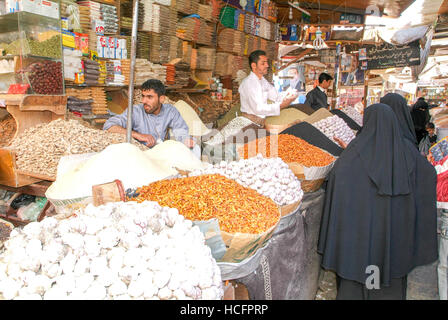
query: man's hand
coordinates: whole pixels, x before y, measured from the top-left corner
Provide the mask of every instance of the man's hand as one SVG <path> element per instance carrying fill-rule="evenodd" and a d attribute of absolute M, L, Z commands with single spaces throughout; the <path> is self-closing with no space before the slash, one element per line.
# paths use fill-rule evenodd
<path fill-rule="evenodd" d="M 283 100 L 280 106 L 281 109 L 288 107 L 298 96 L 298 94 L 292 94 L 288 93 L 288 94 Z"/>
<path fill-rule="evenodd" d="M 335 136 L 332 138 L 344 149 L 346 149 L 347 145 L 346 143 L 339 138 Z"/>
<path fill-rule="evenodd" d="M 146 146 L 150 147 L 154 146 L 156 142 L 155 138 L 152 135 L 148 134 L 143 134 L 134 132 L 132 136 L 137 140 L 144 143 Z"/>
<path fill-rule="evenodd" d="M 189 138 L 188 138 L 184 140 L 184 144 L 189 148 L 192 149 L 195 145 L 195 141 L 193 139 Z"/>

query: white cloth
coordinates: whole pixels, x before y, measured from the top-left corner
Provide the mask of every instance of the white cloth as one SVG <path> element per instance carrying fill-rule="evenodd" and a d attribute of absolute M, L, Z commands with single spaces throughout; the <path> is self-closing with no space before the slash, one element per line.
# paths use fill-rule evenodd
<path fill-rule="evenodd" d="M 252 71 L 250 75 L 243 80 L 239 88 L 241 107 L 241 111 L 250 114 L 255 115 L 261 118 L 265 118 L 267 116 L 276 116 L 280 115 L 280 111 L 281 97 L 274 87 L 263 77 L 260 80 Z M 267 103 L 269 99 L 274 103 Z"/>

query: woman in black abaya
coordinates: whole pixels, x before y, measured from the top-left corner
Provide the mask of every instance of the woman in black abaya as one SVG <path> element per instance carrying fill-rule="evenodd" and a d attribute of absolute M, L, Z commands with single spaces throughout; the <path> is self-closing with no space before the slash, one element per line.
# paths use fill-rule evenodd
<path fill-rule="evenodd" d="M 419 98 L 412 108 L 411 113 L 412 119 L 414 124 L 417 141 L 417 143 L 421 143 L 420 142 L 426 133 L 426 124 L 430 121 L 429 107 L 428 103 L 423 98 Z"/>
<path fill-rule="evenodd" d="M 404 138 L 413 144 L 414 144 L 417 149 L 418 145 L 414 125 L 410 111 L 407 105 L 406 99 L 400 95 L 395 93 L 389 93 L 380 99 L 380 103 L 386 104 L 391 107 L 394 112 L 396 116 L 402 132 Z"/>
<path fill-rule="evenodd" d="M 438 255 L 437 232 L 437 217 L 436 196 L 437 174 L 433 166 L 420 154 L 411 115 L 405 98 L 398 94 L 394 93 L 389 93 L 379 100 L 380 102 L 390 106 L 397 117 L 405 143 L 408 147 L 412 156 L 412 161 L 415 162 L 415 179 L 411 185 L 414 194 L 417 195 L 415 205 L 417 213 L 416 236 L 422 238 L 417 238 L 417 244 L 423 247 L 416 250 L 416 255 L 417 265 L 422 265 L 430 263 L 436 260 Z"/>
<path fill-rule="evenodd" d="M 351 142 L 338 159 L 329 175 L 319 241 L 318 250 L 322 255 L 322 266 L 337 273 L 338 292 L 337 299 L 406 299 L 406 276 L 416 266 L 432 262 L 437 258 L 425 243 L 426 239 L 432 245 L 433 234 L 422 225 L 424 220 L 417 217 L 424 212 L 418 209 L 418 195 L 415 190 L 416 162 L 413 152 L 404 141 L 396 116 L 389 106 L 382 104 L 375 104 L 366 109 L 364 117 L 363 127 L 356 138 Z M 379 285 L 381 289 L 368 289 L 365 282 L 370 279 L 372 266 L 379 269 L 378 282 L 373 281 L 373 285 Z"/>

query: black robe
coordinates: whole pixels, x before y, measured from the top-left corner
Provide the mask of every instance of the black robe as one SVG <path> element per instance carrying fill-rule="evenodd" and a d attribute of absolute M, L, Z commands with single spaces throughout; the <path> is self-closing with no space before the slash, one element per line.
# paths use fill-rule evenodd
<path fill-rule="evenodd" d="M 361 129 L 361 126 L 357 125 L 359 124 L 351 118 L 345 113 L 342 111 L 338 109 L 337 109 L 330 110 L 331 113 L 338 116 L 339 117 L 344 120 L 344 121 L 350 128 L 350 129 L 358 131 Z"/>
<path fill-rule="evenodd" d="M 419 143 L 424 136 L 426 132 L 426 124 L 430 121 L 429 107 L 426 101 L 422 100 L 419 99 L 414 105 L 412 108 L 411 113 L 412 119 L 414 124 L 417 141 Z"/>
<path fill-rule="evenodd" d="M 316 87 L 314 89 L 307 93 L 306 98 L 305 104 L 309 105 L 315 111 L 321 108 L 328 108 L 328 99 L 326 93 L 321 90 L 320 88 Z"/>
<path fill-rule="evenodd" d="M 436 195 L 437 174 L 433 166 L 422 156 L 418 150 L 418 145 L 410 110 L 405 99 L 400 94 L 390 93 L 380 99 L 380 102 L 389 105 L 397 117 L 404 140 L 411 152 L 413 159 L 416 163 L 415 168 L 416 171 L 413 191 L 418 197 L 415 198 L 416 202 L 417 216 L 418 221 L 417 226 L 419 228 L 416 232 L 417 235 L 427 234 L 416 242 L 421 248 L 417 250 L 418 255 L 417 257 L 418 265 L 428 264 L 437 259 L 438 254 L 437 233 L 437 218 Z"/>
<path fill-rule="evenodd" d="M 414 267 L 432 262 L 438 258 L 433 249 L 433 241 L 436 236 L 432 221 L 436 219 L 431 208 L 428 212 L 423 206 L 436 201 L 434 197 L 421 202 L 421 189 L 426 188 L 435 192 L 435 186 L 431 180 L 416 182 L 421 173 L 417 166 L 416 154 L 410 144 L 404 142 L 396 116 L 390 108 L 383 104 L 375 104 L 366 109 L 363 127 L 358 135 L 341 155 L 329 175 L 318 247 L 318 252 L 322 254 L 322 266 L 326 269 L 334 270 L 340 278 L 354 281 L 363 285 L 370 274 L 366 273 L 367 267 L 373 265 L 378 266 L 380 273 L 380 285 L 388 287 L 392 284 L 392 279 L 404 278 Z"/>
<path fill-rule="evenodd" d="M 290 134 L 302 139 L 311 144 L 324 150 L 337 157 L 342 153 L 343 149 L 326 136 L 320 130 L 316 128 L 312 125 L 306 122 L 302 122 L 288 128 L 281 132 L 281 134 Z"/>
<path fill-rule="evenodd" d="M 416 147 L 418 146 L 417 141 L 414 125 L 409 108 L 408 107 L 405 98 L 398 94 L 394 93 L 389 93 L 380 99 L 380 103 L 383 103 L 390 106 L 394 112 L 397 118 L 403 134 L 406 139 L 413 143 Z"/>

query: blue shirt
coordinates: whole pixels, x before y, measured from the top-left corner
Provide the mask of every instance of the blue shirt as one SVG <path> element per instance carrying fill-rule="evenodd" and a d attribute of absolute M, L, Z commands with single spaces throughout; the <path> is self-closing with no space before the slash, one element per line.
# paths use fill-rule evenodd
<path fill-rule="evenodd" d="M 142 134 L 150 134 L 157 140 L 159 139 L 163 141 L 165 138 L 168 128 L 171 128 L 176 140 L 183 143 L 185 139 L 190 137 L 189 134 L 189 130 L 188 126 L 177 109 L 173 106 L 169 104 L 162 104 L 160 112 L 158 115 L 146 113 L 143 104 L 134 105 L 132 116 L 132 130 Z M 117 125 L 126 128 L 127 126 L 127 108 L 122 114 L 114 116 L 108 119 L 103 126 L 103 130 L 106 130 L 113 126 Z"/>

